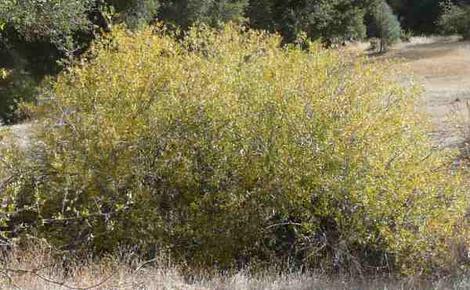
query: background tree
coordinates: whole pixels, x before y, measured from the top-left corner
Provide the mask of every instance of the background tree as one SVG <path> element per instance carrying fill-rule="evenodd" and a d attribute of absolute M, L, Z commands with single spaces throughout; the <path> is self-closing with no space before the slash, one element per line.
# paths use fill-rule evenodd
<path fill-rule="evenodd" d="M 248 4 L 248 0 L 168 0 L 162 1 L 162 5 L 160 10 L 159 17 L 166 22 L 185 28 L 187 28 L 196 22 L 200 22 L 216 26 L 222 23 L 230 21 L 238 21 L 243 19 L 244 15 L 244 11 Z"/>
<path fill-rule="evenodd" d="M 44 75 L 57 72 L 59 67 L 56 61 L 62 58 L 70 58 L 82 47 L 82 39 L 84 34 L 92 28 L 86 13 L 91 10 L 93 4 L 92 0 L 85 0 L 59 1 L 55 0 L 43 1 L 35 0 L 19 1 L 7 0 L 0 3 L 0 22 L 3 28 L 0 32 L 0 66 L 9 70 L 9 75 L 0 85 L 0 119 L 7 123 L 15 120 L 15 110 L 18 102 L 32 99 L 36 85 Z"/>
<path fill-rule="evenodd" d="M 388 0 L 387 2 L 398 16 L 399 19 L 402 26 L 405 30 L 420 34 L 431 34 L 437 32 L 436 22 L 441 14 L 440 3 L 443 0 Z"/>
<path fill-rule="evenodd" d="M 331 41 L 349 39 L 362 39 L 365 35 L 364 17 L 365 9 L 372 1 L 359 1 L 337 0 L 330 1 L 324 0 L 304 0 L 298 1 L 290 0 L 286 1 L 274 0 L 254 0 L 250 2 L 247 14 L 253 27 L 265 29 L 271 31 L 277 31 L 281 33 L 287 42 L 295 40 L 297 36 L 300 32 L 305 32 L 310 38 L 315 39 L 321 38 L 327 41 Z"/>
<path fill-rule="evenodd" d="M 127 24 L 130 28 L 137 28 L 142 25 L 146 23 L 150 22 L 156 18 L 160 4 L 159 0 L 106 0 L 105 4 L 110 5 L 114 10 L 117 14 L 114 20 L 118 22 L 123 22 Z"/>
<path fill-rule="evenodd" d="M 369 36 L 376 37 L 380 40 L 379 52 L 384 52 L 388 50 L 389 45 L 399 40 L 401 33 L 401 29 L 400 24 L 397 18 L 393 13 L 392 9 L 385 1 L 381 1 L 373 6 L 370 12 L 369 21 Z"/>
<path fill-rule="evenodd" d="M 461 35 L 465 39 L 470 39 L 470 4 L 455 4 L 451 1 L 445 1 L 442 5 L 443 12 L 438 22 L 439 26 L 444 33 L 451 34 L 457 34 Z"/>

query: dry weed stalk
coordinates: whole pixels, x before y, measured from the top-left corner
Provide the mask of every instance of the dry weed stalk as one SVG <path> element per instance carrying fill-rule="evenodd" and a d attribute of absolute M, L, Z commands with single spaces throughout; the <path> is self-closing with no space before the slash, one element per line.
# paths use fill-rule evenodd
<path fill-rule="evenodd" d="M 423 281 L 415 277 L 400 280 L 380 277 L 372 277 L 359 279 L 348 276 L 328 276 L 318 273 L 310 273 L 286 272 L 281 269 L 273 269 L 253 274 L 248 270 L 231 273 L 226 272 L 198 273 L 183 270 L 179 267 L 169 264 L 167 260 L 160 258 L 136 262 L 132 253 L 124 254 L 121 258 L 109 257 L 95 262 L 91 257 L 78 262 L 64 259 L 51 248 L 39 241 L 36 245 L 29 246 L 29 250 L 22 250 L 15 248 L 2 256 L 0 272 L 0 289 L 21 289 L 50 290 L 69 289 L 80 290 L 103 289 L 190 289 L 194 290 L 225 289 L 292 289 L 296 290 L 319 289 L 349 289 L 353 288 L 362 289 L 466 289 L 470 286 L 470 279 L 464 277 L 457 281 L 442 280 L 433 282 Z"/>

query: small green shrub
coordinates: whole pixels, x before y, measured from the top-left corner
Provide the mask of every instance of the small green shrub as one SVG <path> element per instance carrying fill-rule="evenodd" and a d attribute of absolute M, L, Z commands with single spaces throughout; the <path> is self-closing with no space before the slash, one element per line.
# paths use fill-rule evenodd
<path fill-rule="evenodd" d="M 400 33 L 400 40 L 403 42 L 410 42 L 413 36 L 413 32 L 410 30 L 405 30 L 401 29 L 403 30 Z"/>
<path fill-rule="evenodd" d="M 459 176 L 447 171 L 448 153 L 434 150 L 426 137 L 423 120 L 414 108 L 415 92 L 391 82 L 384 65 L 372 65 L 361 59 L 351 60 L 311 42 L 308 50 L 293 46 L 280 48 L 281 37 L 227 26 L 220 31 L 200 27 L 192 29 L 181 42 L 154 27 L 134 34 L 120 29 L 94 46 L 87 64 L 75 67 L 58 78 L 48 95 L 52 98 L 40 108 L 44 112 L 27 153 L 11 149 L 3 154 L 0 173 L 7 182 L 2 191 L 6 203 L 3 235 L 33 233 L 64 249 L 92 249 L 96 254 L 112 252 L 124 246 L 131 246 L 144 255 L 169 250 L 174 258 L 196 264 L 226 267 L 248 263 L 282 261 L 329 270 L 347 269 L 355 272 L 370 269 L 413 271 L 426 271 L 444 267 L 448 259 L 447 241 L 455 234 L 455 226 L 464 213 L 467 204 L 464 188 L 459 185 Z"/>

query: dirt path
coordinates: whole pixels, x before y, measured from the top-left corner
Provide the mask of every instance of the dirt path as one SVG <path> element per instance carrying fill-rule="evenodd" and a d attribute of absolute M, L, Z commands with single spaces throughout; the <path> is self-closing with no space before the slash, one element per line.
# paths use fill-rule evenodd
<path fill-rule="evenodd" d="M 462 137 L 461 131 L 457 129 L 455 123 L 449 120 L 455 117 L 462 118 L 467 117 L 466 105 L 470 100 L 470 42 L 460 42 L 455 38 L 449 37 L 447 38 L 415 38 L 409 43 L 397 46 L 390 52 L 390 56 L 403 59 L 410 69 L 424 86 L 424 100 L 423 107 L 431 115 L 435 128 L 432 134 L 439 145 L 448 146 L 457 146 L 461 143 Z"/>
<path fill-rule="evenodd" d="M 21 148 L 27 148 L 29 144 L 29 139 L 30 133 L 32 129 L 32 124 L 30 123 L 27 123 L 23 124 L 19 124 L 8 127 L 11 133 L 11 137 L 14 142 Z M 12 141 L 10 140 L 2 140 L 0 135 L 0 146 L 2 146 L 2 142 L 5 141 Z M 0 123 L 0 131 L 2 130 L 2 126 Z"/>

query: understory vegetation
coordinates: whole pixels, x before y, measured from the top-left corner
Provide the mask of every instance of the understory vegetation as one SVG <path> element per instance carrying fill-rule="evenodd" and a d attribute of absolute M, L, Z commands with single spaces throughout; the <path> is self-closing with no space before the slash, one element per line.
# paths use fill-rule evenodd
<path fill-rule="evenodd" d="M 283 47 L 280 36 L 232 25 L 217 30 L 203 25 L 191 28 L 182 38 L 159 24 L 133 32 L 120 27 L 93 44 L 81 61 L 60 74 L 47 88 L 39 105 L 34 109 L 37 121 L 27 150 L 3 144 L 0 155 L 1 227 L 2 239 L 7 244 L 17 244 L 32 237 L 44 240 L 53 247 L 77 256 L 118 254 L 121 248 L 131 248 L 138 256 L 149 259 L 169 254 L 174 262 L 204 269 L 239 269 L 248 265 L 261 268 L 274 264 L 294 269 L 319 269 L 326 273 L 346 272 L 359 275 L 388 272 L 416 275 L 460 273 L 468 270 L 469 229 L 465 215 L 469 207 L 468 191 L 459 168 L 452 167 L 455 151 L 434 149 L 427 135 L 426 120 L 414 106 L 419 89 L 404 88 L 390 79 L 399 73 L 385 63 L 375 64 L 360 58 L 351 58 L 304 39 Z"/>

